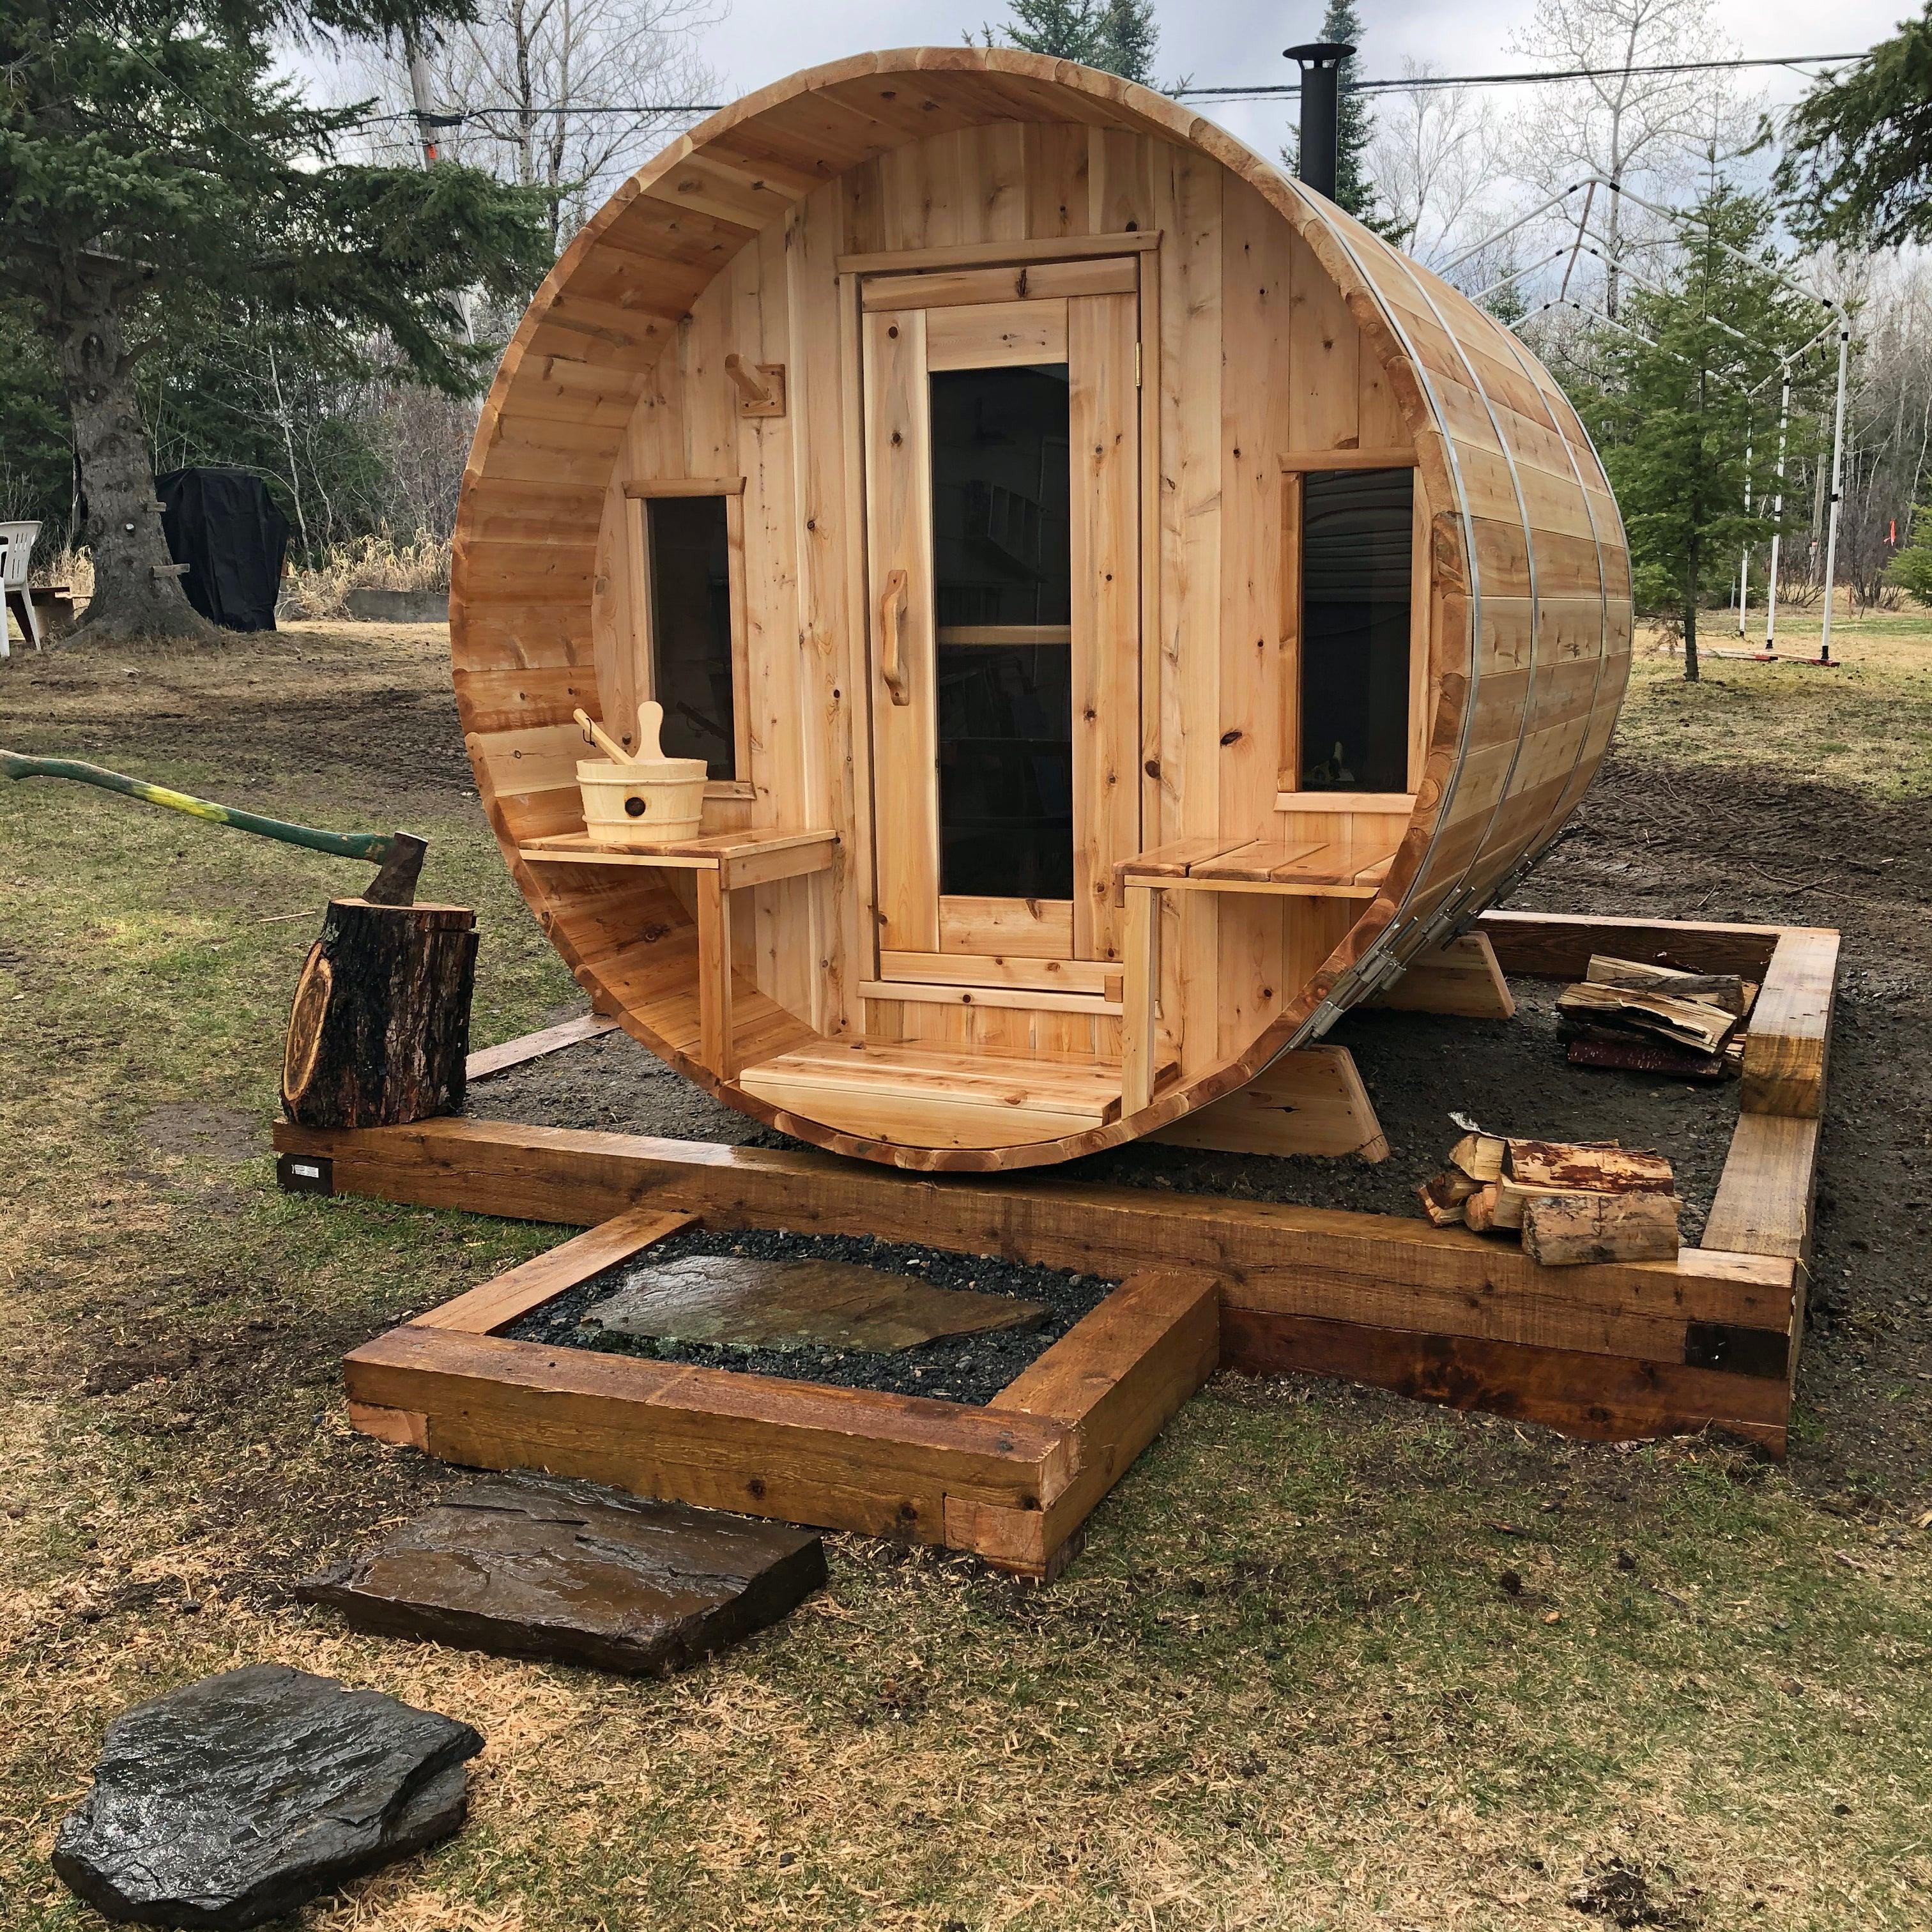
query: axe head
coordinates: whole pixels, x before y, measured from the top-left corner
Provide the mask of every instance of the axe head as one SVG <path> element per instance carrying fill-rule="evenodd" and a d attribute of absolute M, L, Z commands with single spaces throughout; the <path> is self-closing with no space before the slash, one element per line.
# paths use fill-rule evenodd
<path fill-rule="evenodd" d="M 392 835 L 376 874 L 362 896 L 370 904 L 406 907 L 412 904 L 427 848 L 426 840 L 399 830 Z"/>

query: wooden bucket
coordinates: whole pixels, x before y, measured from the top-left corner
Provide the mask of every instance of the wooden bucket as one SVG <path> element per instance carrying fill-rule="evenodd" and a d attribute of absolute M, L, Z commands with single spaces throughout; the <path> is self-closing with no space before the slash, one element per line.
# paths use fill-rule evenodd
<path fill-rule="evenodd" d="M 639 754 L 632 760 L 580 760 L 576 766 L 588 835 L 598 843 L 626 849 L 645 849 L 696 836 L 700 830 L 707 766 L 703 759 L 663 757 L 660 748 L 661 706 L 650 701 L 640 708 Z"/>

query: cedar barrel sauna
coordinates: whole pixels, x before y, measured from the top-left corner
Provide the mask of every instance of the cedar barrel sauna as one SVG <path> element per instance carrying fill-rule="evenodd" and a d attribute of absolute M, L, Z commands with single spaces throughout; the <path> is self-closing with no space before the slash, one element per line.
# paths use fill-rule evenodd
<path fill-rule="evenodd" d="M 949 48 L 855 57 L 772 85 L 707 121 L 633 178 L 573 241 L 517 328 L 485 406 L 464 484 L 451 603 L 456 692 L 482 796 L 520 889 L 597 1004 L 682 1072 L 748 1114 L 839 1153 L 920 1168 L 1000 1168 L 1054 1162 L 1149 1134 L 1234 1091 L 1463 928 L 1556 836 L 1606 751 L 1627 679 L 1631 633 L 1628 557 L 1619 515 L 1586 434 L 1549 374 L 1491 316 L 1204 119 L 1112 76 L 1012 51 Z M 640 702 L 663 705 L 664 754 L 706 761 L 700 831 L 644 851 L 601 848 L 584 829 L 578 708 L 634 749 Z"/>

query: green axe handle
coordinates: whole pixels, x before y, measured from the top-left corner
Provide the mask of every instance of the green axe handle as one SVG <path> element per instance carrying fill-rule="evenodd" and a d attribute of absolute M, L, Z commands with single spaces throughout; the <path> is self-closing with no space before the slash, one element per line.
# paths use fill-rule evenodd
<path fill-rule="evenodd" d="M 409 904 L 412 900 L 424 843 L 411 834 L 339 833 L 290 823 L 199 798 L 79 760 L 29 757 L 0 748 L 0 775 L 17 780 L 34 777 L 63 778 L 97 786 L 209 821 L 316 851 L 376 863 L 381 870 L 364 896 L 375 903 Z"/>

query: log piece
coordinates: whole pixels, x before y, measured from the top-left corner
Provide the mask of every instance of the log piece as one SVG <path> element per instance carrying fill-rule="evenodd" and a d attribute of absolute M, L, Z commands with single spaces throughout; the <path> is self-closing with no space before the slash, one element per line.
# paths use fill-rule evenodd
<path fill-rule="evenodd" d="M 297 986 L 285 1048 L 281 1094 L 289 1119 L 302 1126 L 347 1129 L 397 1125 L 461 1111 L 464 1099 L 470 1015 L 477 944 L 474 913 L 466 908 L 441 905 L 387 906 L 351 898 L 332 901 L 322 932 L 310 950 Z"/>
<path fill-rule="evenodd" d="M 1438 1227 L 1464 1224 L 1465 1205 L 1470 1197 L 1480 1190 L 1481 1184 L 1464 1171 L 1453 1166 L 1419 1184 L 1417 1190 L 1430 1223 Z"/>
<path fill-rule="evenodd" d="M 1690 1081 L 1714 1082 L 1733 1077 L 1738 1070 L 1736 1059 L 1741 1057 L 1741 1042 L 1735 1039 L 1721 1054 L 1707 1054 L 1633 1035 L 1614 1036 L 1594 1028 L 1582 1030 L 1569 1039 L 1566 1058 L 1571 1066 L 1649 1073 Z"/>
<path fill-rule="evenodd" d="M 1466 1133 L 1449 1153 L 1450 1163 L 1480 1184 L 1497 1180 L 1502 1174 L 1508 1143 L 1502 1137 L 1478 1132 Z"/>
<path fill-rule="evenodd" d="M 1578 1192 L 1535 1195 L 1524 1204 L 1522 1238 L 1526 1254 L 1541 1265 L 1568 1265 L 1676 1258 L 1678 1248 L 1678 1215 L 1682 1204 L 1676 1195 L 1646 1192 L 1613 1193 Z"/>
<path fill-rule="evenodd" d="M 1558 1012 L 1568 1018 L 1628 1027 L 1639 1032 L 1659 1036 L 1676 1045 L 1709 1053 L 1719 1050 L 1737 1022 L 1736 1015 L 1702 1000 L 1676 998 L 1664 994 L 1583 982 L 1570 986 L 1558 998 Z"/>
<path fill-rule="evenodd" d="M 1734 1016 L 1742 1016 L 1748 1007 L 1745 981 L 1736 974 L 1694 974 L 1668 968 L 1603 955 L 1592 956 L 1585 977 L 1591 983 L 1627 989 L 1658 993 L 1676 998 L 1691 999 L 1718 1006 Z"/>
<path fill-rule="evenodd" d="M 1469 1196 L 1462 1204 L 1466 1225 L 1474 1232 L 1490 1232 L 1499 1225 L 1496 1219 L 1500 1183 L 1492 1181 Z"/>
<path fill-rule="evenodd" d="M 1612 1143 L 1569 1144 L 1514 1138 L 1509 1142 L 1508 1177 L 1526 1186 L 1557 1190 L 1671 1192 L 1675 1190 L 1672 1170 L 1669 1160 L 1652 1150 L 1623 1148 Z"/>

